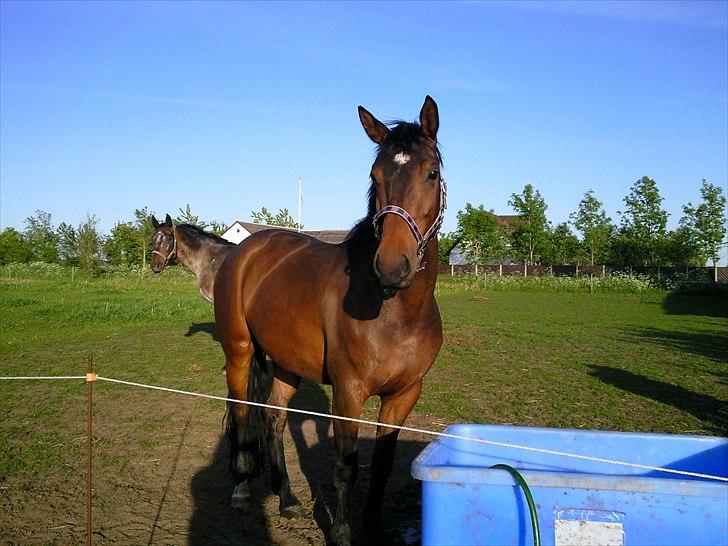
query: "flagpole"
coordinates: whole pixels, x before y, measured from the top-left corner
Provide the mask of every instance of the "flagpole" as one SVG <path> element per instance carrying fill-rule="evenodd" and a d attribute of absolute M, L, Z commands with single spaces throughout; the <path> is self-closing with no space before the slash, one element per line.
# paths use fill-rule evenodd
<path fill-rule="evenodd" d="M 302 199 L 302 180 L 300 177 L 298 180 L 298 232 L 301 233 Z"/>

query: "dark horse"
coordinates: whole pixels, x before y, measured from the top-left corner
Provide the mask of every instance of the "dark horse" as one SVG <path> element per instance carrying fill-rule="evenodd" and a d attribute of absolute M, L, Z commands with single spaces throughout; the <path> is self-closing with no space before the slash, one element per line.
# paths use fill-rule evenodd
<path fill-rule="evenodd" d="M 438 264 L 437 235 L 445 209 L 445 186 L 440 174 L 441 160 L 436 137 L 439 124 L 437 105 L 428 95 L 421 110 L 419 123 L 399 122 L 389 128 L 360 106 L 359 117 L 366 133 L 379 147 L 372 169 L 367 216 L 354 227 L 342 244 L 330 245 L 291 231 L 269 230 L 253 234 L 232 250 L 219 270 L 215 285 L 215 313 L 217 329 L 226 358 L 226 376 L 231 397 L 253 399 L 258 373 L 264 369 L 266 354 L 274 363 L 274 379 L 268 404 L 286 407 L 296 392 L 301 378 L 333 385 L 333 414 L 359 419 L 364 402 L 375 394 L 382 400 L 378 421 L 401 426 L 420 396 L 423 377 L 432 365 L 442 344 L 441 320 L 434 296 Z M 331 537 L 339 546 L 350 543 L 349 496 L 358 472 L 357 423 L 334 419 L 336 462 L 333 476 L 337 499 Z M 231 504 L 242 508 L 250 499 L 248 480 L 258 474 L 257 439 L 247 404 L 230 404 L 228 426 L 231 471 L 237 483 Z M 290 488 L 283 450 L 282 434 L 288 418 L 283 410 L 264 410 L 274 492 L 280 496 L 280 513 L 288 518 L 303 514 L 302 507 Z M 386 483 L 392 467 L 398 430 L 381 425 L 377 430 L 366 513 L 367 521 L 378 521 Z"/>
<path fill-rule="evenodd" d="M 215 277 L 220 266 L 230 251 L 234 248 L 234 244 L 213 234 L 209 233 L 194 225 L 186 224 L 173 225 L 172 219 L 167 213 L 165 222 L 160 224 L 153 215 L 151 219 L 153 227 L 151 268 L 156 273 L 161 273 L 170 260 L 177 259 L 196 276 L 201 295 L 208 301 L 213 303 L 213 291 Z"/>

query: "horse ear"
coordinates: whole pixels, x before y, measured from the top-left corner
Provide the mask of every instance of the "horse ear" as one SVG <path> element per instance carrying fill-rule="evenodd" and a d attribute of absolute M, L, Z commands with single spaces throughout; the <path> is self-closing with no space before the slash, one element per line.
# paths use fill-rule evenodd
<path fill-rule="evenodd" d="M 165 223 L 166 226 L 172 227 L 172 220 L 169 214 L 166 214 Z"/>
<path fill-rule="evenodd" d="M 160 227 L 160 223 L 157 220 L 153 214 L 151 217 L 151 222 L 155 230 L 159 228 Z"/>
<path fill-rule="evenodd" d="M 388 135 L 390 130 L 381 122 L 374 117 L 371 113 L 361 106 L 359 106 L 358 109 L 359 117 L 363 127 L 369 138 L 377 144 L 382 144 Z"/>
<path fill-rule="evenodd" d="M 439 117 L 437 104 L 435 102 L 428 94 L 426 97 L 420 113 L 420 124 L 422 131 L 426 137 L 436 141 L 436 137 L 439 126 Z"/>

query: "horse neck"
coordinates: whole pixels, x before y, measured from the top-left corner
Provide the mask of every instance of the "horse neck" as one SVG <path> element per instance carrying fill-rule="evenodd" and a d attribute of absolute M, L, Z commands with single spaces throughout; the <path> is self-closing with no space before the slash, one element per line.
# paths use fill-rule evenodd
<path fill-rule="evenodd" d="M 422 265 L 424 269 L 416 274 L 410 287 L 397 293 L 395 299 L 403 304 L 405 308 L 416 314 L 421 310 L 423 306 L 431 305 L 433 299 L 437 276 L 438 266 L 438 248 L 437 237 L 433 237 L 427 245 L 423 258 Z"/>
<path fill-rule="evenodd" d="M 186 267 L 199 278 L 203 274 L 206 272 L 210 265 L 209 258 L 227 246 L 214 240 L 193 232 L 175 227 L 174 230 L 177 247 L 177 259 Z M 192 247 L 193 240 L 197 243 L 194 251 Z"/>

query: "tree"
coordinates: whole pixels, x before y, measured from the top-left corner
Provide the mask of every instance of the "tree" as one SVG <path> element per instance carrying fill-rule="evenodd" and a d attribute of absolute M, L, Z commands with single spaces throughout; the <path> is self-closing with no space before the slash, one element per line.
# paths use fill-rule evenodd
<path fill-rule="evenodd" d="M 442 233 L 438 235 L 438 263 L 443 264 L 449 264 L 450 253 L 459 242 L 459 240 L 456 233 Z"/>
<path fill-rule="evenodd" d="M 62 222 L 58 227 L 56 231 L 58 255 L 59 261 L 65 265 L 78 265 L 78 243 L 76 230 L 69 224 Z"/>
<path fill-rule="evenodd" d="M 208 224 L 207 229 L 214 234 L 220 236 L 225 232 L 227 228 L 227 224 L 221 221 L 211 220 Z"/>
<path fill-rule="evenodd" d="M 629 239 L 635 253 L 636 262 L 629 265 L 659 265 L 662 257 L 666 242 L 666 228 L 668 213 L 661 208 L 662 199 L 655 181 L 645 175 L 634 183 L 628 196 L 624 198 L 626 210 L 621 212 L 623 233 Z"/>
<path fill-rule="evenodd" d="M 146 269 L 146 261 L 147 255 L 152 251 L 151 242 L 151 238 L 154 232 L 154 230 L 150 218 L 152 213 L 145 207 L 141 209 L 135 209 L 134 214 L 136 218 L 134 225 L 137 235 L 137 239 L 141 253 L 141 264 L 142 270 Z"/>
<path fill-rule="evenodd" d="M 9 263 L 27 263 L 31 258 L 31 253 L 27 244 L 22 235 L 12 227 L 9 227 L 0 232 L 0 265 L 5 265 Z"/>
<path fill-rule="evenodd" d="M 534 264 L 548 241 L 549 224 L 545 212 L 547 207 L 538 190 L 534 190 L 532 185 L 526 184 L 521 195 L 513 194 L 508 203 L 519 215 L 519 220 L 513 231 L 513 246 L 516 252 L 521 255 L 527 264 Z"/>
<path fill-rule="evenodd" d="M 97 229 L 98 221 L 96 215 L 87 215 L 86 219 L 79 224 L 77 231 L 77 248 L 78 260 L 81 267 L 89 271 L 93 271 L 98 266 L 102 241 Z"/>
<path fill-rule="evenodd" d="M 701 267 L 705 264 L 705 260 L 700 251 L 695 239 L 695 232 L 693 228 L 684 224 L 681 220 L 681 224 L 675 231 L 668 233 L 665 248 L 664 257 L 668 265 L 691 267 Z"/>
<path fill-rule="evenodd" d="M 601 263 L 605 260 L 610 238 L 613 232 L 612 220 L 604 212 L 602 203 L 594 196 L 594 191 L 588 190 L 579 204 L 578 210 L 570 215 L 571 224 L 582 234 L 582 244 L 592 267 L 598 259 Z"/>
<path fill-rule="evenodd" d="M 574 264 L 579 262 L 580 246 L 578 238 L 573 233 L 566 222 L 557 225 L 555 229 L 549 234 L 549 243 L 547 246 L 546 251 L 543 257 L 546 263 L 557 264 L 561 265 L 568 264 Z"/>
<path fill-rule="evenodd" d="M 185 209 L 180 209 L 180 214 L 175 220 L 175 224 L 188 224 L 196 226 L 202 229 L 206 229 L 208 224 L 206 222 L 199 220 L 198 216 L 193 214 L 189 204 L 187 204 Z"/>
<path fill-rule="evenodd" d="M 457 213 L 458 226 L 456 236 L 471 262 L 482 263 L 501 259 L 504 255 L 506 246 L 504 235 L 498 225 L 497 216 L 491 211 L 487 211 L 481 203 L 477 208 L 467 202 L 465 209 Z"/>
<path fill-rule="evenodd" d="M 703 202 L 696 208 L 690 203 L 682 207 L 684 215 L 680 223 L 693 232 L 694 241 L 704 262 L 708 260 L 712 260 L 714 271 L 717 266 L 719 248 L 725 240 L 726 232 L 726 219 L 725 215 L 726 199 L 720 187 L 714 185 L 703 179 L 700 192 Z"/>
<path fill-rule="evenodd" d="M 142 259 L 142 248 L 137 230 L 131 222 L 118 222 L 111 230 L 108 237 L 104 240 L 103 249 L 107 259 L 112 265 L 119 265 L 128 266 L 134 264 L 141 263 Z"/>
<path fill-rule="evenodd" d="M 287 208 L 280 209 L 278 213 L 274 215 L 263 206 L 260 211 L 252 211 L 251 216 L 253 223 L 274 226 L 286 227 L 296 229 L 303 229 L 303 225 L 299 225 L 292 217 Z"/>
<path fill-rule="evenodd" d="M 25 219 L 26 229 L 24 233 L 24 238 L 29 248 L 31 261 L 41 261 L 49 263 L 54 263 L 58 261 L 57 240 L 51 221 L 51 214 L 37 209 L 35 216 L 31 216 Z"/>

